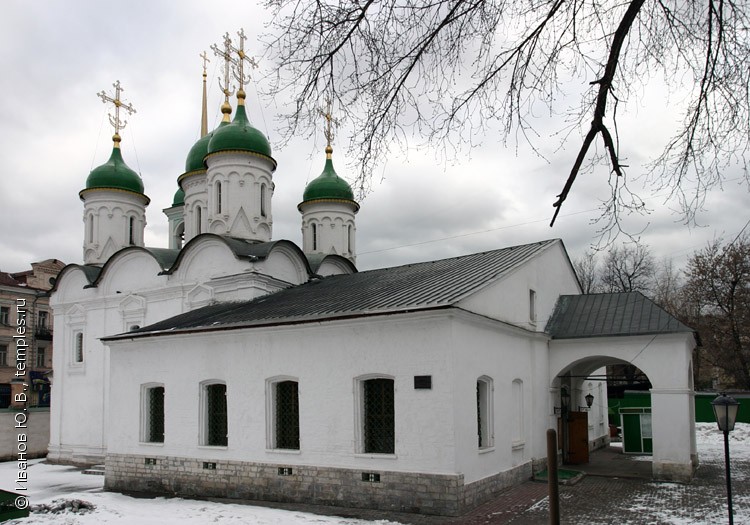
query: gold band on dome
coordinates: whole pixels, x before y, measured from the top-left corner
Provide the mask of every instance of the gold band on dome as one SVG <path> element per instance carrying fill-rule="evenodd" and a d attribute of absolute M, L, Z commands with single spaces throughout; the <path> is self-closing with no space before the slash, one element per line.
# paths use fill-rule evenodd
<path fill-rule="evenodd" d="M 300 212 L 302 211 L 301 207 L 304 205 L 323 202 L 336 203 L 349 204 L 353 204 L 355 208 L 355 213 L 360 209 L 360 205 L 356 201 L 348 199 L 328 198 L 321 198 L 317 199 L 313 199 L 305 201 L 299 203 L 297 207 Z"/>
<path fill-rule="evenodd" d="M 204 160 L 210 157 L 217 155 L 228 153 L 244 154 L 246 155 L 253 156 L 269 160 L 273 163 L 273 172 L 277 168 L 277 164 L 276 160 L 269 156 L 259 153 L 253 151 L 249 151 L 236 149 L 230 150 L 222 150 L 211 153 L 205 156 Z"/>
<path fill-rule="evenodd" d="M 177 180 L 178 184 L 178 185 L 184 180 L 192 176 L 197 175 L 205 174 L 207 170 L 204 168 L 202 169 L 194 170 L 187 172 L 186 172 L 179 176 Z"/>

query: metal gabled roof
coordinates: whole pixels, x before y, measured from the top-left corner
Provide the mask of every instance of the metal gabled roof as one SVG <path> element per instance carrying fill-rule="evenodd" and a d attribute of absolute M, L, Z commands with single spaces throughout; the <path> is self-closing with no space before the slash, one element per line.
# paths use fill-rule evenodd
<path fill-rule="evenodd" d="M 561 339 L 614 336 L 650 335 L 664 333 L 694 333 L 692 329 L 688 327 L 639 292 L 609 293 L 560 296 L 552 316 L 546 326 L 546 332 L 554 339 Z"/>
<path fill-rule="evenodd" d="M 142 334 L 249 326 L 273 323 L 285 323 L 407 311 L 450 306 L 472 293 L 507 275 L 521 265 L 560 241 L 549 240 L 530 244 L 446 259 L 344 275 L 335 275 L 289 288 L 246 302 L 222 303 L 201 308 L 125 334 L 106 339 L 128 338 Z"/>

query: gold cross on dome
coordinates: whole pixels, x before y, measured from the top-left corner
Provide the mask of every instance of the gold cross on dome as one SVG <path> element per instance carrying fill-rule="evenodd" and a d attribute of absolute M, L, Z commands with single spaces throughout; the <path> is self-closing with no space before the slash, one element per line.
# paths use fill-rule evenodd
<path fill-rule="evenodd" d="M 239 39 L 239 48 L 232 47 L 231 50 L 237 54 L 237 58 L 233 58 L 232 61 L 236 68 L 234 73 L 235 77 L 239 83 L 239 89 L 244 91 L 244 86 L 248 83 L 250 79 L 249 75 L 246 76 L 244 72 L 244 65 L 246 61 L 251 68 L 257 68 L 258 66 L 254 58 L 246 55 L 244 48 L 244 43 L 247 38 L 244 32 L 244 28 L 237 32 Z"/>
<path fill-rule="evenodd" d="M 230 83 L 231 81 L 231 65 L 232 59 L 231 55 L 232 49 L 228 31 L 224 36 L 224 48 L 222 51 L 215 43 L 210 46 L 216 56 L 224 59 L 224 74 L 223 83 L 221 77 L 219 79 L 219 85 L 225 97 L 225 104 L 227 104 L 228 106 L 229 98 L 233 93 Z"/>
<path fill-rule="evenodd" d="M 120 119 L 120 107 L 126 111 L 131 115 L 137 112 L 131 103 L 125 104 L 120 96 L 125 89 L 121 87 L 119 79 L 112 85 L 115 89 L 115 93 L 114 97 L 107 95 L 104 90 L 96 94 L 102 99 L 102 103 L 113 103 L 115 110 L 114 116 L 110 113 L 108 114 L 111 125 L 114 127 L 116 140 L 119 139 L 119 131 L 125 128 L 128 121 Z"/>
<path fill-rule="evenodd" d="M 204 52 L 200 54 L 200 56 L 203 60 L 203 76 L 205 77 L 207 74 L 207 65 L 210 61 L 205 51 L 202 51 Z"/>
<path fill-rule="evenodd" d="M 326 126 L 324 130 L 324 135 L 326 139 L 327 143 L 327 149 L 331 148 L 334 137 L 333 130 L 333 126 L 338 126 L 338 120 L 332 117 L 331 110 L 332 112 L 332 103 L 330 99 L 326 99 L 326 110 L 320 110 L 320 114 L 323 116 L 326 121 Z"/>

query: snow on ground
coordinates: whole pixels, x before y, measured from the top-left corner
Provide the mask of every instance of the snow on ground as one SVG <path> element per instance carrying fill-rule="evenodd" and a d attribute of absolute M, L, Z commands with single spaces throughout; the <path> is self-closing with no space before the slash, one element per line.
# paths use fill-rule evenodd
<path fill-rule="evenodd" d="M 148 525 L 203 525 L 213 523 L 232 525 L 272 525 L 295 524 L 338 525 L 394 524 L 386 521 L 366 521 L 349 518 L 329 517 L 300 512 L 229 503 L 218 503 L 177 498 L 163 498 L 143 499 L 103 491 L 103 476 L 84 475 L 73 467 L 46 464 L 39 460 L 32 460 L 28 472 L 28 496 L 32 505 L 47 504 L 59 499 L 70 500 L 77 499 L 92 503 L 96 507 L 93 512 L 83 513 L 42 514 L 34 513 L 28 518 L 6 523 L 22 525 L 42 524 L 69 525 L 131 524 Z M 723 464 L 724 454 L 722 434 L 713 423 L 697 423 L 696 436 L 699 455 L 702 463 Z M 721 507 L 697 515 L 686 507 L 680 512 L 671 505 L 666 505 L 658 511 L 659 517 L 654 523 L 669 523 L 677 525 L 698 525 L 721 522 Z M 633 499 L 629 510 L 637 513 L 640 506 L 653 516 L 655 493 L 661 493 L 665 502 L 690 487 L 676 484 L 655 483 L 649 484 L 648 495 Z M 733 462 L 750 463 L 750 424 L 739 423 L 730 435 L 730 449 Z M 17 466 L 15 462 L 0 463 L 0 488 L 13 491 Z M 733 481 L 741 482 L 750 479 L 750 469 L 738 469 L 733 472 Z"/>
<path fill-rule="evenodd" d="M 47 464 L 39 460 L 31 460 L 28 472 L 28 495 L 31 506 L 50 503 L 60 499 L 77 499 L 92 503 L 95 507 L 94 512 L 82 513 L 42 514 L 32 513 L 29 518 L 10 521 L 6 524 L 30 525 L 34 524 L 75 525 L 127 524 L 150 525 L 204 525 L 214 523 L 230 525 L 270 525 L 303 524 L 328 525 L 395 525 L 394 522 L 382 521 L 373 522 L 349 518 L 330 517 L 300 512 L 237 504 L 210 502 L 177 498 L 135 498 L 103 490 L 104 476 L 82 474 L 80 470 L 73 467 Z M 13 491 L 17 465 L 16 461 L 0 463 L 0 488 Z"/>

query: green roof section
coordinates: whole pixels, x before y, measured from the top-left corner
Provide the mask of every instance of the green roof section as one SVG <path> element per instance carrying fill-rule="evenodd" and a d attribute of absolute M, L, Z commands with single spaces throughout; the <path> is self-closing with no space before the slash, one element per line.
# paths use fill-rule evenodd
<path fill-rule="evenodd" d="M 136 193 L 143 194 L 144 190 L 144 186 L 142 180 L 139 175 L 124 162 L 120 148 L 115 146 L 109 159 L 106 163 L 92 170 L 87 178 L 85 190 L 98 189 L 117 189 Z"/>
<path fill-rule="evenodd" d="M 207 150 L 207 154 L 217 153 L 223 151 L 245 151 L 255 153 L 269 158 L 273 161 L 271 147 L 266 137 L 257 129 L 250 125 L 244 105 L 240 104 L 237 108 L 234 119 L 230 124 L 217 128 L 213 133 L 209 141 Z"/>
<path fill-rule="evenodd" d="M 304 190 L 302 203 L 318 200 L 343 200 L 350 201 L 356 205 L 353 192 L 349 184 L 343 179 L 338 176 L 333 166 L 332 158 L 327 158 L 323 172 L 316 178 L 310 182 Z"/>
<path fill-rule="evenodd" d="M 180 206 L 184 205 L 185 192 L 181 189 L 183 188 L 178 188 L 174 195 L 172 206 Z"/>

